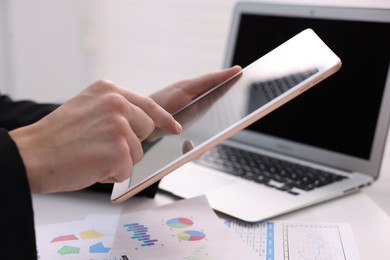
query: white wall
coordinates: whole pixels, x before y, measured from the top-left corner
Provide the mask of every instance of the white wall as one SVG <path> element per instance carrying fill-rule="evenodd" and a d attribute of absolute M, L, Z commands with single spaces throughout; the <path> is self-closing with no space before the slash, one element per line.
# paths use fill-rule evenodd
<path fill-rule="evenodd" d="M 6 20 L 5 14 L 6 6 L 6 2 L 2 0 L 0 0 L 0 92 L 4 90 L 6 70 L 5 63 L 5 37 L 5 31 L 4 33 L 6 26 L 5 24 Z"/>
<path fill-rule="evenodd" d="M 98 78 L 108 78 L 128 88 L 146 94 L 184 77 L 195 76 L 221 67 L 231 8 L 235 0 L 228 0 L 212 2 L 205 0 L 192 1 L 158 0 L 36 0 L 0 0 L 6 8 L 2 10 L 7 21 L 5 24 L 6 70 L 4 91 L 17 99 L 28 98 L 40 101 L 64 101 L 78 92 Z"/>
<path fill-rule="evenodd" d="M 75 89 L 86 82 L 86 64 L 88 60 L 81 39 L 82 31 L 81 21 L 77 4 L 77 0 L 56 1 L 46 0 L 36 0 L 32 1 L 22 0 L 2 0 L 6 19 L 5 38 L 6 55 L 5 64 L 6 70 L 4 91 L 16 98 L 30 98 L 43 101 L 47 100 L 56 101 L 69 97 Z"/>
<path fill-rule="evenodd" d="M 236 0 L 163 0 L 0 0 L 0 89 L 17 99 L 29 98 L 39 101 L 64 101 L 74 95 L 98 78 L 108 78 L 127 88 L 146 94 L 182 78 L 194 76 L 213 70 L 219 69 L 222 65 L 231 13 Z M 286 2 L 315 2 L 319 4 L 336 4 L 341 5 L 390 7 L 390 0 L 278 0 Z"/>

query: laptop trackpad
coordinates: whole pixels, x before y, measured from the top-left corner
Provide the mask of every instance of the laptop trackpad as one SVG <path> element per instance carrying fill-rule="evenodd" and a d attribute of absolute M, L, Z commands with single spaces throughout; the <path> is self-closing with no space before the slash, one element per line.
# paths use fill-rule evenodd
<path fill-rule="evenodd" d="M 210 191 L 215 190 L 228 185 L 235 183 L 235 181 L 227 176 L 223 174 L 217 174 L 221 176 L 215 176 L 215 172 L 209 172 L 213 170 L 211 170 L 200 167 L 192 163 L 187 163 L 181 167 L 177 170 L 169 174 L 162 179 L 159 186 L 162 189 L 171 192 L 181 197 L 187 198 L 204 194 Z"/>

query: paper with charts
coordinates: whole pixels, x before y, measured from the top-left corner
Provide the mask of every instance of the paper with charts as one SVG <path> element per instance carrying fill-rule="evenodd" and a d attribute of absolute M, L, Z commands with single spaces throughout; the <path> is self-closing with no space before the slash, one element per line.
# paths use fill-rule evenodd
<path fill-rule="evenodd" d="M 36 230 L 39 259 L 108 259 L 122 260 L 133 259 L 185 259 L 189 260 L 202 259 L 258 259 L 255 253 L 228 229 L 210 207 L 205 197 L 199 197 L 188 200 L 182 200 L 156 208 L 137 212 L 119 215 L 91 215 L 82 221 L 62 223 L 53 225 L 38 226 Z"/>
<path fill-rule="evenodd" d="M 351 228 L 348 223 L 307 223 L 280 221 L 270 221 L 258 223 L 247 223 L 219 218 L 210 207 L 205 197 L 203 196 L 187 200 L 182 200 L 156 208 L 137 212 L 119 215 L 91 215 L 81 221 L 40 226 L 36 228 L 39 259 L 86 259 L 94 260 L 163 259 L 204 260 L 231 259 L 295 260 L 322 260 L 326 259 L 339 260 L 355 260 L 359 259 Z"/>
<path fill-rule="evenodd" d="M 229 227 L 234 234 L 242 239 L 250 248 L 256 252 L 258 259 L 271 260 L 277 260 L 281 259 L 286 260 L 358 260 L 359 258 L 351 228 L 349 223 L 320 223 L 277 221 L 269 221 L 258 223 L 247 223 L 239 221 L 225 220 L 226 227 Z"/>

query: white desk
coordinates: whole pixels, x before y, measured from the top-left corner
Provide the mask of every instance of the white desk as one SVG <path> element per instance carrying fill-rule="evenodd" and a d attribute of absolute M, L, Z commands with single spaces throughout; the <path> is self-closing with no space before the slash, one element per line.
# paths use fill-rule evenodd
<path fill-rule="evenodd" d="M 373 259 L 380 260 L 390 259 L 390 252 L 387 248 L 390 240 L 390 219 L 388 215 L 375 204 L 365 192 L 360 192 L 355 194 L 289 214 L 279 217 L 278 219 L 301 221 L 334 222 L 347 222 L 351 223 L 353 231 L 361 258 L 363 260 L 369 260 Z M 35 211 L 35 219 L 36 225 L 40 225 L 64 222 L 75 220 L 82 220 L 89 214 L 116 214 L 154 207 L 168 203 L 174 200 L 174 198 L 163 194 L 158 193 L 155 199 L 140 198 L 133 198 L 126 202 L 120 205 L 114 205 L 109 202 L 109 194 L 104 194 L 88 191 L 77 192 L 47 195 L 43 195 L 33 194 L 33 200 Z"/>
<path fill-rule="evenodd" d="M 387 152 L 381 177 L 375 184 L 363 191 L 341 198 L 330 201 L 282 216 L 276 219 L 300 221 L 333 222 L 347 222 L 351 224 L 361 258 L 363 260 L 386 260 L 390 259 L 390 250 L 388 249 L 390 240 L 390 156 Z M 83 219 L 90 214 L 116 214 L 140 210 L 157 206 L 172 202 L 175 198 L 159 192 L 154 199 L 140 198 L 136 197 L 131 199 L 120 205 L 113 205 L 110 201 L 110 195 L 106 194 L 88 191 L 81 191 L 68 193 L 45 195 L 34 194 L 33 199 L 35 214 L 35 221 L 36 225 L 40 225 L 57 223 Z"/>

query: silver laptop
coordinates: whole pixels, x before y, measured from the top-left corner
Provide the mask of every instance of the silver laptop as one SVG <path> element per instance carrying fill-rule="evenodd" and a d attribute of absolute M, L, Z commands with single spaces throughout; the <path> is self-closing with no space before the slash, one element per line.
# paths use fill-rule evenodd
<path fill-rule="evenodd" d="M 234 8 L 225 61 L 226 67 L 236 64 L 245 66 L 304 29 L 312 28 L 342 60 L 343 66 L 339 72 L 300 96 L 206 153 L 198 160 L 188 163 L 162 179 L 159 188 L 184 198 L 188 198 L 205 194 L 214 209 L 240 219 L 252 222 L 264 220 L 324 201 L 354 192 L 374 182 L 379 177 L 389 125 L 390 107 L 390 74 L 389 70 L 390 54 L 390 10 L 361 8 L 289 5 L 239 2 Z"/>

